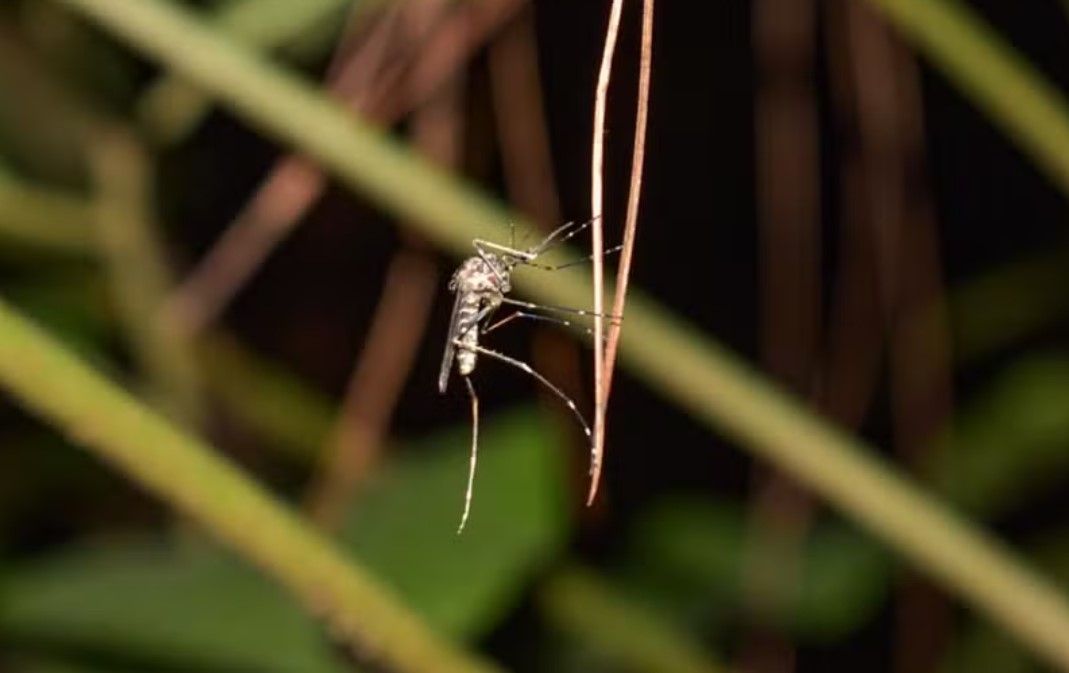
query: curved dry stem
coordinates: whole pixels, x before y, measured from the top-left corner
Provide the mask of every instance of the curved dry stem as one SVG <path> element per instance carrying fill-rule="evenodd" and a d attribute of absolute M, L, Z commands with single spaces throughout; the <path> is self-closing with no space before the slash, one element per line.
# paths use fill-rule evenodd
<path fill-rule="evenodd" d="M 623 244 L 619 261 L 612 315 L 624 316 L 641 199 L 645 159 L 645 149 L 649 110 L 649 96 L 652 74 L 652 51 L 655 0 L 643 0 L 643 14 L 640 53 L 639 77 L 632 163 Z M 602 397 L 598 397 L 598 408 L 602 409 L 603 423 L 610 394 L 622 322 L 614 320 L 610 325 L 605 349 Z M 597 493 L 601 464 L 599 459 L 598 469 L 593 473 L 588 496 L 588 504 L 592 503 Z M 603 434 L 598 437 L 603 443 Z"/>
<path fill-rule="evenodd" d="M 587 499 L 588 505 L 593 502 L 600 479 L 601 465 L 604 452 L 605 412 L 604 401 L 607 397 L 605 381 L 604 304 L 604 287 L 603 184 L 604 144 L 608 91 L 611 79 L 613 59 L 617 42 L 623 4 L 623 0 L 613 0 L 606 32 L 602 57 L 596 88 L 592 134 L 591 195 L 593 286 L 595 388 L 594 428 L 590 468 L 590 488 Z"/>

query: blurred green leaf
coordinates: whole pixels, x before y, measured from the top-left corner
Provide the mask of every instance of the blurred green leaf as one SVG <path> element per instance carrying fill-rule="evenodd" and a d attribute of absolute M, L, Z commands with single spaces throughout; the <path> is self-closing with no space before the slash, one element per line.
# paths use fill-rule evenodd
<path fill-rule="evenodd" d="M 560 630 L 571 634 L 582 647 L 589 647 L 608 660 L 627 665 L 627 670 L 646 673 L 720 673 L 724 669 L 698 641 L 682 633 L 657 615 L 634 602 L 592 571 L 577 566 L 558 571 L 543 584 L 539 593 L 539 604 L 547 620 Z"/>
<path fill-rule="evenodd" d="M 934 453 L 930 473 L 934 484 L 946 497 L 973 513 L 990 516 L 1004 511 L 1025 496 L 1063 480 L 1069 466 L 1069 372 L 1069 358 L 1059 355 L 1035 356 L 1016 363 L 990 386 L 988 390 L 961 412 L 952 433 Z"/>
<path fill-rule="evenodd" d="M 86 282 L 87 275 L 82 268 L 58 268 L 51 272 L 40 268 L 31 278 L 6 282 L 4 288 L 4 296 L 47 327 L 67 345 L 99 366 L 109 359 L 103 355 L 103 348 L 111 332 L 110 313 L 106 297 L 101 293 L 99 284 Z"/>
<path fill-rule="evenodd" d="M 5 584 L 0 623 L 9 637 L 34 644 L 51 644 L 179 667 L 207 667 L 279 671 L 344 671 L 332 662 L 327 642 L 280 590 L 230 557 L 205 549 L 178 555 L 158 539 L 138 542 L 113 543 L 70 553 L 13 575 Z"/>
<path fill-rule="evenodd" d="M 976 625 L 955 641 L 948 654 L 938 667 L 938 673 L 1032 673 L 1039 670 L 1036 661 L 1022 650 L 1018 644 L 1005 633 L 987 623 Z"/>
<path fill-rule="evenodd" d="M 403 461 L 370 488 L 341 534 L 367 567 L 379 572 L 432 624 L 455 636 L 480 634 L 498 621 L 534 570 L 557 556 L 566 541 L 568 526 L 562 459 L 558 443 L 547 431 L 539 413 L 530 409 L 496 417 L 480 431 L 480 453 L 471 517 L 462 535 L 457 534 L 468 471 L 469 428 L 462 426 L 433 445 L 450 447 Z"/>
<path fill-rule="evenodd" d="M 702 603 L 733 614 L 749 610 L 743 591 L 747 522 L 739 505 L 692 500 L 676 500 L 654 507 L 640 522 L 632 549 L 636 564 L 645 575 L 646 593 L 659 592 L 662 607 L 673 604 L 687 612 Z M 781 614 L 772 617 L 801 637 L 814 640 L 830 640 L 859 627 L 881 606 L 887 594 L 892 570 L 891 559 L 879 545 L 852 528 L 836 523 L 817 524 L 805 541 L 796 565 L 795 559 L 764 559 L 771 564 L 782 562 L 782 568 L 770 567 L 769 572 L 797 573 L 797 581 L 792 583 L 793 597 L 786 597 Z M 718 617 L 706 614 L 699 617 L 706 620 Z"/>
<path fill-rule="evenodd" d="M 453 636 L 472 638 L 484 633 L 510 608 L 536 568 L 558 553 L 567 532 L 559 452 L 536 411 L 522 410 L 495 418 L 485 426 L 473 515 L 463 536 L 456 535 L 467 471 L 467 429 L 449 432 L 400 459 L 370 486 L 341 535 L 349 547 L 432 623 Z M 102 543 L 9 573 L 0 591 L 0 629 L 5 637 L 41 649 L 53 644 L 166 665 L 302 673 L 346 670 L 335 662 L 326 635 L 286 594 L 251 569 L 212 547 L 175 550 L 159 539 Z"/>

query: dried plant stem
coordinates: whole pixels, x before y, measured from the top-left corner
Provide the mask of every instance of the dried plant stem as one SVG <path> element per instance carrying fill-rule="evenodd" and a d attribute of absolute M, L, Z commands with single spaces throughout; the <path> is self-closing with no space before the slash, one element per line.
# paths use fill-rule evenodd
<path fill-rule="evenodd" d="M 520 7 L 523 0 L 473 0 L 455 8 L 440 0 L 425 0 L 420 3 L 403 3 L 391 8 L 360 50 L 339 60 L 332 69 L 331 89 L 349 108 L 385 125 L 396 122 L 432 97 Z M 319 199 L 327 183 L 318 166 L 295 153 L 282 159 L 225 233 L 170 298 L 164 314 L 172 329 L 193 337 L 215 319 L 273 251 L 295 229 L 306 212 Z M 419 17 L 422 30 L 393 39 L 394 17 L 411 13 Z M 434 28 L 445 10 L 451 12 L 440 27 Z"/>
<path fill-rule="evenodd" d="M 341 413 L 328 446 L 320 474 L 310 494 L 310 506 L 313 517 L 323 527 L 330 529 L 341 523 L 341 516 L 376 461 L 394 408 L 410 372 L 427 327 L 438 282 L 437 267 L 418 241 L 410 241 L 408 248 L 395 255 L 387 272 L 380 301 L 364 347 L 343 401 Z M 461 86 L 452 86 L 444 90 L 414 116 L 412 127 L 413 139 L 424 155 L 446 168 L 453 168 L 462 157 L 463 137 Z M 422 16 L 413 12 L 407 20 L 419 22 Z"/>
<path fill-rule="evenodd" d="M 636 117 L 634 135 L 632 162 L 623 243 L 618 269 L 612 315 L 622 317 L 624 314 L 641 201 L 645 159 L 646 134 L 648 125 L 649 105 L 649 94 L 651 85 L 655 0 L 643 0 L 643 7 Z M 603 385 L 601 395 L 597 397 L 596 408 L 601 410 L 602 424 L 598 437 L 603 452 L 604 419 L 607 409 L 622 325 L 621 321 L 613 321 L 609 326 L 604 358 Z M 593 473 L 588 498 L 588 504 L 592 503 L 596 495 L 601 471 L 602 456 L 600 456 L 596 468 Z"/>
<path fill-rule="evenodd" d="M 435 290 L 439 281 L 436 265 L 425 253 L 405 249 L 395 256 L 387 272 L 382 297 L 358 363 L 350 380 L 341 409 L 322 460 L 322 468 L 309 495 L 309 508 L 312 518 L 325 529 L 334 529 L 340 524 L 342 515 L 376 462 L 395 406 L 410 372 L 429 319 Z"/>
<path fill-rule="evenodd" d="M 604 247 L 603 222 L 604 142 L 609 88 L 623 5 L 623 0 L 613 0 L 606 32 L 601 64 L 596 87 L 592 136 L 591 183 L 591 197 L 593 282 L 595 383 L 594 433 L 590 466 L 590 483 L 587 502 L 592 503 L 596 495 L 604 452 L 605 414 L 606 410 L 603 402 L 606 398 L 605 375 L 604 310 L 604 270 L 603 255 Z"/>
<path fill-rule="evenodd" d="M 1069 605 L 1058 588 L 1037 574 L 987 534 L 946 509 L 878 458 L 878 451 L 811 414 L 739 360 L 652 301 L 631 292 L 627 339 L 619 351 L 634 373 L 703 422 L 794 476 L 980 611 L 986 614 L 1051 664 L 1069 671 Z M 521 234 L 529 229 L 522 219 L 403 149 L 319 94 L 315 89 L 205 30 L 186 8 L 160 0 L 59 0 L 221 98 L 233 112 L 322 162 L 344 182 L 448 251 L 467 255 L 472 238 L 492 236 L 492 223 L 518 219 Z M 51 385 L 69 400 L 72 387 L 59 371 L 48 377 L 26 363 L 22 350 L 39 351 L 46 336 L 19 328 L 21 320 L 0 310 L 0 379 L 31 405 L 50 403 Z M 565 270 L 533 280 L 516 278 L 517 289 L 546 304 L 573 305 L 588 299 L 592 291 L 588 277 Z M 201 483 L 180 497 L 172 492 L 172 476 L 154 472 L 159 490 L 179 504 L 195 497 L 202 511 L 219 507 L 217 493 L 248 493 L 247 483 Z M 279 551 L 306 582 L 323 568 L 322 549 L 312 560 L 304 550 L 282 544 Z M 130 447 L 124 433 L 110 433 L 93 444 L 102 453 L 114 443 L 128 448 L 124 455 L 133 470 L 148 460 L 139 449 L 156 447 L 153 443 Z M 86 417 L 49 414 L 56 426 L 78 432 Z M 443 652 L 436 670 L 457 670 L 455 652 Z M 275 554 L 257 536 L 258 544 L 245 552 L 257 559 Z M 219 532 L 247 536 L 257 529 L 244 525 Z M 411 656 L 425 658 L 426 649 L 408 646 Z M 945 5 L 949 0 L 923 0 L 925 6 Z M 114 408 L 88 418 L 112 418 Z M 371 619 L 365 625 L 382 630 L 384 623 Z M 304 539 L 307 535 L 288 524 L 287 530 Z M 341 561 L 332 556 L 326 563 L 336 570 Z M 359 616 L 362 603 L 352 603 Z"/>
<path fill-rule="evenodd" d="M 817 120 L 813 72 L 817 8 L 813 0 L 758 0 L 752 4 L 753 45 L 758 72 L 758 87 L 755 98 L 755 170 L 760 253 L 761 355 L 764 370 L 801 398 L 808 398 L 814 393 L 815 369 L 820 333 L 820 252 L 819 125 Z M 748 503 L 741 598 L 758 618 L 744 632 L 738 657 L 739 668 L 750 673 L 788 673 L 795 669 L 796 651 L 788 636 L 774 626 L 774 616 L 787 613 L 796 598 L 802 562 L 801 548 L 808 534 L 815 509 L 812 498 L 788 476 L 777 470 L 758 465 L 753 472 Z"/>
<path fill-rule="evenodd" d="M 326 188 L 325 178 L 314 163 L 297 154 L 289 154 L 278 161 L 241 212 L 171 295 L 162 311 L 163 321 L 171 330 L 188 338 L 198 335 L 214 321 L 273 251 L 293 230 Z M 329 70 L 330 87 L 333 93 L 355 110 L 363 105 L 366 89 L 382 68 L 389 53 L 388 45 L 393 41 L 397 12 L 388 10 L 371 29 L 370 34 L 358 50 L 347 51 L 344 45 L 337 51 Z"/>
<path fill-rule="evenodd" d="M 495 123 L 497 129 L 505 181 L 509 199 L 521 212 L 529 213 L 535 221 L 544 226 L 556 226 L 561 222 L 560 201 L 556 188 L 539 66 L 533 11 L 526 11 L 522 18 L 507 29 L 490 45 L 489 64 Z"/>

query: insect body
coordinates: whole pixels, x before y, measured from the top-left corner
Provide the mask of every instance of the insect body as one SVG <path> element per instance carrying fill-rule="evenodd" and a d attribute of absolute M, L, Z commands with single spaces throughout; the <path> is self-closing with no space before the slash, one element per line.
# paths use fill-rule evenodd
<path fill-rule="evenodd" d="M 449 332 L 449 336 L 439 378 L 439 389 L 442 394 L 446 391 L 455 354 L 458 373 L 466 377 L 475 370 L 481 323 L 500 307 L 506 293 L 511 290 L 510 279 L 512 264 L 508 264 L 501 256 L 493 253 L 484 253 L 467 259 L 457 270 L 450 281 L 449 288 L 456 296 Z"/>
<path fill-rule="evenodd" d="M 470 378 L 476 367 L 478 356 L 484 356 L 506 363 L 523 371 L 539 381 L 558 397 L 574 414 L 589 440 L 592 436 L 589 425 L 572 400 L 556 386 L 524 362 L 486 348 L 480 344 L 480 336 L 514 319 L 525 318 L 571 325 L 569 320 L 530 312 L 538 310 L 589 316 L 593 314 L 584 310 L 546 306 L 515 300 L 506 296 L 511 290 L 511 273 L 516 266 L 525 265 L 548 270 L 560 269 L 571 264 L 548 268 L 534 261 L 552 245 L 565 241 L 588 226 L 589 222 L 578 225 L 569 222 L 551 233 L 537 245 L 525 250 L 477 239 L 473 243 L 476 254 L 463 262 L 451 279 L 448 289 L 456 295 L 438 382 L 440 392 L 445 393 L 455 361 L 457 373 L 464 379 L 471 401 L 473 429 L 471 457 L 464 509 L 458 532 L 462 531 L 469 515 L 477 456 L 478 438 L 478 398 Z M 489 324 L 490 319 L 502 304 L 514 305 L 519 309 L 497 323 Z"/>

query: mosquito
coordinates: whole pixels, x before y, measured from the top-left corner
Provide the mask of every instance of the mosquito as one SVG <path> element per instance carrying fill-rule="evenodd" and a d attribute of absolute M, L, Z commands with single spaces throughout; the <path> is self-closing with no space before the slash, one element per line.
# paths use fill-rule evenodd
<path fill-rule="evenodd" d="M 552 313 L 593 316 L 597 314 L 586 310 L 537 304 L 513 299 L 507 296 L 511 289 L 511 273 L 518 266 L 528 266 L 544 270 L 557 270 L 589 261 L 590 257 L 554 266 L 540 265 L 536 260 L 550 248 L 565 242 L 590 226 L 591 221 L 582 223 L 568 222 L 553 231 L 537 244 L 524 250 L 517 248 L 512 235 L 508 246 L 481 239 L 472 240 L 475 254 L 465 260 L 453 274 L 447 289 L 456 295 L 440 370 L 438 385 L 440 393 L 446 392 L 455 361 L 457 373 L 463 378 L 470 398 L 473 428 L 469 471 L 463 511 L 457 534 L 463 531 L 470 512 L 478 449 L 478 396 L 470 377 L 474 371 L 480 355 L 502 362 L 518 369 L 533 377 L 560 399 L 576 418 L 589 442 L 593 441 L 590 425 L 571 398 L 527 363 L 482 346 L 479 337 L 516 319 L 529 319 L 573 326 L 566 318 L 531 312 L 539 310 Z M 513 313 L 490 325 L 490 319 L 503 304 L 518 307 Z M 621 246 L 606 250 L 604 254 L 616 253 Z"/>

